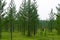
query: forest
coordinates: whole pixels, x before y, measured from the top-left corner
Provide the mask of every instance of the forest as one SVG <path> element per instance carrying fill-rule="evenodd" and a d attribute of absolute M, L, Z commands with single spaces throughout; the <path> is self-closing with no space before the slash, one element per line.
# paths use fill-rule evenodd
<path fill-rule="evenodd" d="M 37 7 L 38 7 L 36 1 L 37 0 L 33 0 L 33 4 L 31 1 L 32 0 L 25 1 L 27 0 L 23 0 L 23 3 L 22 1 L 20 8 L 19 6 L 19 10 L 16 10 L 16 6 L 14 2 L 14 0 L 11 0 L 8 8 L 6 9 L 4 9 L 4 8 L 6 4 L 5 0 L 0 0 L 0 40 L 60 40 L 60 4 L 57 5 L 59 6 L 56 6 L 57 13 L 54 13 L 52 8 L 51 11 L 49 15 L 49 20 L 40 20 L 39 17 L 38 13 L 37 10 L 38 12 Z M 6 12 L 6 10 L 7 10 L 7 11 Z"/>

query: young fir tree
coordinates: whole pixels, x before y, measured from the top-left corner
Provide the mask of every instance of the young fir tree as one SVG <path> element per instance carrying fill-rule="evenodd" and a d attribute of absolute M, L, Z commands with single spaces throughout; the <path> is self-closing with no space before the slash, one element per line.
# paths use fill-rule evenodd
<path fill-rule="evenodd" d="M 10 34 L 11 37 L 11 40 L 12 40 L 12 32 L 14 32 L 14 25 L 15 17 L 14 19 L 16 12 L 16 10 L 14 0 L 11 0 L 9 7 L 8 15 L 7 13 L 9 20 L 8 18 L 9 22 L 9 27 L 11 36 Z"/>
<path fill-rule="evenodd" d="M 6 10 L 6 8 L 2 15 L 2 31 L 8 31 L 8 25 L 7 27 L 8 23 L 6 26 L 7 21 L 4 19 L 8 19 L 6 18 L 5 18 L 7 13 Z"/>
<path fill-rule="evenodd" d="M 25 36 L 25 29 L 26 31 L 25 27 L 26 28 L 25 24 L 26 26 L 26 17 L 24 17 L 26 13 L 26 0 L 24 0 L 24 5 L 23 14 L 23 18 L 22 16 L 23 20 L 23 26 L 24 24 L 23 29 L 24 29 L 23 32 Z"/>
<path fill-rule="evenodd" d="M 5 4 L 6 4 L 4 0 L 0 0 L 0 40 L 1 40 L 1 36 L 2 28 L 2 16 L 3 18 L 2 14 L 4 9 Z M 3 1 L 4 1 L 4 2 L 3 3 Z"/>
<path fill-rule="evenodd" d="M 38 26 L 39 21 L 38 17 L 37 10 L 36 0 L 34 0 L 34 3 L 30 6 L 33 8 L 30 8 L 31 10 L 30 18 L 31 22 L 31 27 L 32 25 L 31 29 L 33 26 L 33 30 L 34 36 L 36 34 Z"/>
<path fill-rule="evenodd" d="M 6 17 L 5 16 L 3 23 L 4 24 L 3 28 L 5 32 L 8 32 L 9 30 L 9 20 L 8 19 L 10 18 Z"/>
<path fill-rule="evenodd" d="M 28 4 L 27 2 L 28 6 L 27 4 L 28 10 L 28 17 L 27 15 L 28 21 L 27 20 L 28 24 L 28 37 L 29 35 L 30 37 L 32 30 L 35 36 L 36 32 L 37 28 L 36 30 L 38 22 L 39 18 L 38 20 L 37 8 L 36 5 L 37 7 L 36 2 L 35 0 L 34 1 L 34 3 L 31 2 L 31 0 L 28 0 Z"/>
<path fill-rule="evenodd" d="M 55 27 L 59 36 L 60 33 L 60 4 L 58 4 L 59 7 L 56 7 L 57 11 L 56 18 L 56 27 Z"/>
<path fill-rule="evenodd" d="M 19 10 L 18 15 L 18 25 L 19 23 L 18 30 L 22 32 L 23 32 L 24 36 L 25 34 L 25 28 L 26 24 L 25 26 L 26 22 L 26 16 L 25 18 L 26 10 L 26 0 L 24 0 Z"/>
<path fill-rule="evenodd" d="M 31 31 L 31 24 L 30 26 L 31 22 L 30 17 L 31 12 L 30 7 L 31 9 L 31 0 L 28 0 L 28 6 L 27 4 L 28 8 L 28 17 L 27 15 L 28 19 L 27 22 L 28 20 L 28 25 L 27 23 L 28 27 L 28 36 L 32 35 L 31 34 L 30 29 Z"/>
<path fill-rule="evenodd" d="M 53 24 L 54 26 L 54 16 L 53 9 L 51 9 L 51 12 L 49 16 L 50 17 L 49 20 L 49 26 L 48 27 L 51 32 L 52 32 L 52 31 L 54 27 Z"/>

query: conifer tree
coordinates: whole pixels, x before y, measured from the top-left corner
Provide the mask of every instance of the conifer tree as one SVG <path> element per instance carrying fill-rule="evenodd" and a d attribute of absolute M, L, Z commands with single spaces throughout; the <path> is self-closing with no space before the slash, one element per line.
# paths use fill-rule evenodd
<path fill-rule="evenodd" d="M 0 0 L 0 40 L 1 40 L 1 36 L 2 28 L 2 18 L 3 18 L 2 14 L 4 10 L 4 7 L 6 4 L 4 0 Z M 2 3 L 2 1 L 3 1 L 3 2 Z"/>
<path fill-rule="evenodd" d="M 32 35 L 31 34 L 30 29 L 31 31 L 31 24 L 30 26 L 31 22 L 30 24 L 31 20 L 30 19 L 31 9 L 30 11 L 31 4 L 31 0 L 28 0 L 28 25 L 27 23 L 28 27 L 28 36 Z"/>
<path fill-rule="evenodd" d="M 34 0 L 33 8 L 34 10 L 33 14 L 34 14 L 33 20 L 34 24 L 34 36 L 36 34 L 39 23 L 38 15 L 37 10 L 36 0 Z"/>
<path fill-rule="evenodd" d="M 51 32 L 52 32 L 52 31 L 54 27 L 53 24 L 54 26 L 54 16 L 53 9 L 51 9 L 51 12 L 49 16 L 50 16 L 49 21 L 49 27 L 48 27 Z"/>
<path fill-rule="evenodd" d="M 56 6 L 57 11 L 56 18 L 56 27 L 55 27 L 59 36 L 60 32 L 60 5 L 59 3 L 57 8 Z"/>
<path fill-rule="evenodd" d="M 10 2 L 8 14 L 7 13 L 9 20 L 8 18 L 9 22 L 9 27 L 11 36 L 10 34 L 11 38 L 11 40 L 12 40 L 12 32 L 14 32 L 14 24 L 15 18 L 14 18 L 16 13 L 16 9 L 15 6 L 16 6 L 14 2 L 14 0 L 11 0 Z"/>
<path fill-rule="evenodd" d="M 18 29 L 23 32 L 24 36 L 25 34 L 25 28 L 26 24 L 25 26 L 26 22 L 26 15 L 25 17 L 26 13 L 26 0 L 24 0 L 21 6 L 20 7 L 18 14 L 18 25 L 19 23 Z"/>

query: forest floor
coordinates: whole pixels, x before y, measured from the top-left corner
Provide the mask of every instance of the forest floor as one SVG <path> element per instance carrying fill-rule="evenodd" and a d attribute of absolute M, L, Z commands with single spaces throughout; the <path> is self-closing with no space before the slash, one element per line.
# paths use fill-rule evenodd
<path fill-rule="evenodd" d="M 45 34 L 45 31 L 42 35 L 39 30 L 36 35 L 36 36 L 27 37 L 25 34 L 25 36 L 18 32 L 13 32 L 13 35 L 12 40 L 60 40 L 60 35 L 57 35 L 57 32 L 55 30 L 52 32 L 48 32 L 47 30 Z M 6 32 L 2 32 L 2 40 L 10 40 L 10 33 Z"/>

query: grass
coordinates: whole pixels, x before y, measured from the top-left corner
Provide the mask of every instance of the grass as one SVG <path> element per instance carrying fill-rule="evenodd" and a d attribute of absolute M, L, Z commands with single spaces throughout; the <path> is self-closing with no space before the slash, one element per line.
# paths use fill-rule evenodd
<path fill-rule="evenodd" d="M 39 30 L 36 35 L 36 36 L 27 37 L 25 34 L 25 36 L 18 32 L 13 32 L 13 40 L 60 40 L 60 35 L 57 35 L 57 33 L 54 29 L 53 32 L 46 31 L 46 36 L 44 36 L 44 33 L 42 34 L 41 35 Z M 8 32 L 2 32 L 2 40 L 10 40 L 10 33 Z"/>
<path fill-rule="evenodd" d="M 29 37 L 25 36 L 18 32 L 14 32 L 13 35 L 13 40 L 34 40 L 34 37 Z M 3 32 L 2 35 L 2 40 L 10 40 L 10 33 L 6 32 Z"/>

